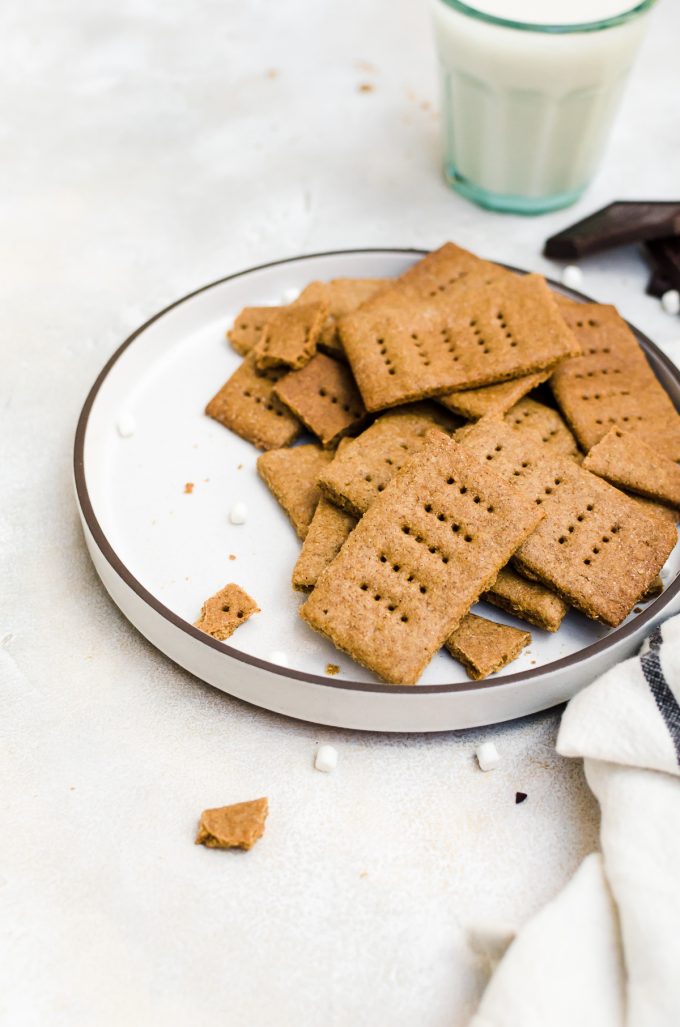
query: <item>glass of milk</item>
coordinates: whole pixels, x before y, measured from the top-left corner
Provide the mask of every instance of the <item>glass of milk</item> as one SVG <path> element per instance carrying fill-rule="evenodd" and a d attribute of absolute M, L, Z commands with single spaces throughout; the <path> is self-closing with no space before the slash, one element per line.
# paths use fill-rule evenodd
<path fill-rule="evenodd" d="M 588 185 L 600 159 L 654 0 L 513 0 L 432 0 L 437 44 L 442 78 L 442 112 L 444 172 L 449 185 L 483 207 L 525 214 L 541 213 L 572 204 Z"/>

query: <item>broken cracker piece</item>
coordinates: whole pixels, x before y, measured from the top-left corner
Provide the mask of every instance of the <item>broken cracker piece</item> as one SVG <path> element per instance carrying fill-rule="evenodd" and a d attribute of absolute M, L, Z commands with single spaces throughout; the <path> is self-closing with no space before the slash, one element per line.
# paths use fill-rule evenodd
<path fill-rule="evenodd" d="M 615 485 L 653 500 L 680 508 L 680 469 L 676 463 L 634 435 L 614 426 L 588 453 L 583 463 L 584 468 Z"/>
<path fill-rule="evenodd" d="M 286 307 L 282 307 L 267 320 L 260 339 L 253 351 L 256 369 L 260 371 L 283 366 L 295 370 L 302 369 L 315 354 L 320 333 L 326 318 L 328 307 L 327 303 L 296 303 Z"/>
<path fill-rule="evenodd" d="M 505 413 L 550 376 L 551 370 L 544 370 L 496 384 L 452 393 L 438 397 L 438 402 L 453 412 L 471 420 L 477 420 L 490 413 L 499 414 Z"/>
<path fill-rule="evenodd" d="M 268 321 L 282 307 L 274 306 L 261 306 L 259 307 L 246 307 L 242 309 L 235 319 L 233 325 L 227 332 L 227 337 L 235 351 L 242 356 L 246 356 L 259 343 L 264 329 Z"/>
<path fill-rule="evenodd" d="M 501 570 L 491 588 L 484 593 L 482 598 L 493 605 L 535 626 L 551 632 L 557 631 L 569 609 L 568 604 L 554 592 L 539 582 L 528 580 L 508 566 Z"/>
<path fill-rule="evenodd" d="M 252 615 L 261 611 L 254 600 L 238 585 L 234 583 L 230 583 L 214 595 L 204 602 L 199 619 L 195 622 L 195 626 L 207 634 L 220 641 L 224 641 L 230 637 L 236 629 L 246 622 Z"/>
<path fill-rule="evenodd" d="M 204 810 L 201 815 L 195 844 L 201 844 L 206 847 L 223 849 L 236 848 L 250 850 L 258 839 L 263 835 L 268 811 L 268 801 L 266 797 L 217 808 Z"/>
<path fill-rule="evenodd" d="M 532 640 L 529 632 L 489 620 L 474 614 L 468 613 L 446 642 L 446 647 L 452 656 L 463 664 L 469 676 L 475 680 L 480 680 L 501 669 L 518 657 L 521 652 Z"/>

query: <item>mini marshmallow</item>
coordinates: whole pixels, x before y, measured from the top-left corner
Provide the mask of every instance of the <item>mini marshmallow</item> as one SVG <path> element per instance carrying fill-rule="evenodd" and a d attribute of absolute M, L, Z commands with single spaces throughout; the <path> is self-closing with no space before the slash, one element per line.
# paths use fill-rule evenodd
<path fill-rule="evenodd" d="M 334 770 L 337 765 L 338 757 L 337 751 L 333 746 L 327 745 L 321 745 L 317 751 L 314 765 L 317 770 L 325 773 L 329 773 Z"/>
<path fill-rule="evenodd" d="M 661 303 L 664 311 L 670 315 L 677 315 L 680 311 L 680 292 L 677 290 L 667 290 L 661 297 Z"/>
<path fill-rule="evenodd" d="M 562 283 L 569 288 L 577 289 L 582 285 L 583 279 L 583 274 L 580 268 L 575 265 L 568 265 L 563 270 L 561 277 Z"/>
<path fill-rule="evenodd" d="M 248 512 L 246 504 L 242 502 L 237 502 L 232 507 L 229 514 L 229 519 L 231 523 L 237 525 L 244 524 L 247 519 Z"/>
<path fill-rule="evenodd" d="M 299 297 L 301 290 L 298 288 L 291 287 L 283 291 L 282 296 L 282 304 L 289 304 L 295 301 Z"/>
<path fill-rule="evenodd" d="M 275 650 L 270 653 L 270 662 L 286 667 L 289 665 L 288 657 L 286 653 L 278 650 Z"/>
<path fill-rule="evenodd" d="M 133 415 L 127 411 L 122 411 L 119 416 L 116 423 L 117 430 L 119 435 L 124 438 L 131 437 L 136 432 L 136 421 Z"/>
<path fill-rule="evenodd" d="M 500 762 L 500 756 L 494 743 L 492 742 L 483 742 L 477 749 L 475 753 L 479 766 L 482 771 L 490 771 L 496 768 Z"/>

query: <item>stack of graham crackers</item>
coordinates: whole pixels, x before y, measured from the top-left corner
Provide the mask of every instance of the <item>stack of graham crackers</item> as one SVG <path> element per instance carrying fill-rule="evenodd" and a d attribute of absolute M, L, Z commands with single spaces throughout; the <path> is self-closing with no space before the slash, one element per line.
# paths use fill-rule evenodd
<path fill-rule="evenodd" d="M 434 654 L 444 645 L 475 679 L 484 677 L 514 660 L 531 639 L 531 633 L 469 613 L 480 597 L 543 631 L 557 631 L 569 607 L 613 627 L 623 622 L 639 601 L 661 589 L 659 573 L 676 543 L 680 487 L 680 417 L 651 370 L 636 339 L 613 307 L 572 301 L 553 293 L 540 275 L 519 276 L 448 243 L 393 280 L 340 279 L 311 283 L 289 306 L 245 308 L 227 335 L 244 362 L 206 407 L 208 414 L 264 451 L 257 468 L 304 542 L 292 575 L 293 587 L 309 594 L 300 611 L 303 620 L 389 683 L 415 684 Z M 528 394 L 548 380 L 558 409 Z M 304 431 L 318 441 L 292 446 Z"/>

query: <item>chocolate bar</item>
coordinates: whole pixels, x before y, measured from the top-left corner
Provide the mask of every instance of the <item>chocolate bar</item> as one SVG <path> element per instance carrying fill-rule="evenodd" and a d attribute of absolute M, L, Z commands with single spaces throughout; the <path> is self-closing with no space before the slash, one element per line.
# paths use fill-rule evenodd
<path fill-rule="evenodd" d="M 680 235 L 680 201 L 616 201 L 549 238 L 545 243 L 544 256 L 560 259 L 576 259 L 589 254 L 631 243 L 660 239 L 669 236 Z"/>
<path fill-rule="evenodd" d="M 645 248 L 651 260 L 653 268 L 653 273 L 647 290 L 653 295 L 661 295 L 670 289 L 680 289 L 680 236 L 672 236 L 649 241 L 645 244 Z M 655 291 L 650 291 L 653 284 Z"/>

